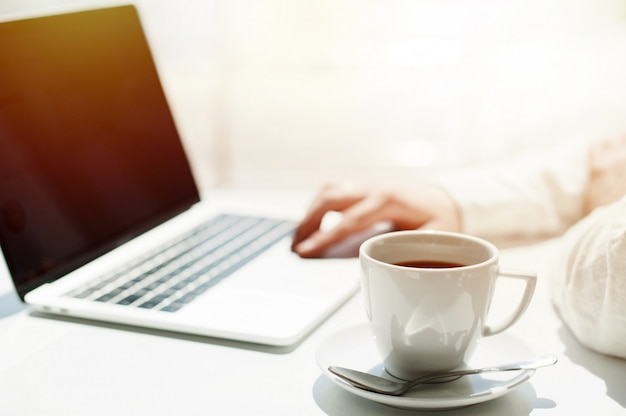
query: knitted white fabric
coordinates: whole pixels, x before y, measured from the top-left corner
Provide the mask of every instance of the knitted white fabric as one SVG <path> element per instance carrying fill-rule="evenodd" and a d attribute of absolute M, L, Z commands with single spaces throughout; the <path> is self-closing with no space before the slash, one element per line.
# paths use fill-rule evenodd
<path fill-rule="evenodd" d="M 568 230 L 562 238 L 561 252 L 551 273 L 552 285 L 552 298 L 564 321 L 581 343 L 592 349 L 605 354 L 626 358 L 626 195 L 620 201 L 597 209 Z"/>

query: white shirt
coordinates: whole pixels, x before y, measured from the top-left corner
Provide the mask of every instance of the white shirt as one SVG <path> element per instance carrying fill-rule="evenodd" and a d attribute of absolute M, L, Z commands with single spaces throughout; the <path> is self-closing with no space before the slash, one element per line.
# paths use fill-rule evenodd
<path fill-rule="evenodd" d="M 583 193 L 587 185 L 588 171 L 587 145 L 583 143 L 576 143 L 521 155 L 511 161 L 463 172 L 445 180 L 444 185 L 461 209 L 463 232 L 486 237 L 532 237 L 560 235 L 583 216 Z"/>
<path fill-rule="evenodd" d="M 562 251 L 556 260 L 550 275 L 553 301 L 564 321 L 582 344 L 602 353 L 626 358 L 626 196 L 619 201 L 608 206 L 599 208 L 583 219 L 583 197 L 589 176 L 588 149 L 586 143 L 576 143 L 540 153 L 526 154 L 509 163 L 486 167 L 443 180 L 442 185 L 456 201 L 461 211 L 463 231 L 489 239 L 505 237 L 550 237 L 562 235 Z"/>

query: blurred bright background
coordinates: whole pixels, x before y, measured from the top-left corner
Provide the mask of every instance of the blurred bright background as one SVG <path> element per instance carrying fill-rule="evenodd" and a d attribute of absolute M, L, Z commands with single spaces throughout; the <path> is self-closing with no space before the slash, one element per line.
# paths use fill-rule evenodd
<path fill-rule="evenodd" d="M 202 187 L 312 189 L 327 181 L 350 179 L 359 182 L 403 182 L 456 167 L 480 164 L 511 157 L 530 147 L 626 134 L 626 0 L 137 0 L 138 7 L 170 102 Z M 87 0 L 0 0 L 0 20 L 129 3 L 117 1 Z"/>

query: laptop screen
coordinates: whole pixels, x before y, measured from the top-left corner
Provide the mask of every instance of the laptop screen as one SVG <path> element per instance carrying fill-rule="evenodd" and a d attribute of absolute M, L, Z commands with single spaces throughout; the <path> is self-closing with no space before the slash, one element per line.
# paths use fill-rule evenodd
<path fill-rule="evenodd" d="M 135 8 L 130 5 L 112 8 L 0 23 L 0 244 L 20 297 L 31 289 L 65 274 L 191 206 L 199 200 L 199 194 L 167 103 Z"/>

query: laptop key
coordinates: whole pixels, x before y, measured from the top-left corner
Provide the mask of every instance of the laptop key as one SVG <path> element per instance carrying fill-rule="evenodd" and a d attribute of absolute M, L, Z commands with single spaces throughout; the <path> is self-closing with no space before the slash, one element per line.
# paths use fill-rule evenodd
<path fill-rule="evenodd" d="M 95 299 L 96 301 L 101 302 L 108 302 L 114 298 L 115 296 L 110 293 L 106 293 Z"/>
<path fill-rule="evenodd" d="M 168 312 L 176 312 L 186 305 L 182 303 L 172 303 L 160 309 L 161 311 Z"/>
<path fill-rule="evenodd" d="M 117 304 L 124 305 L 129 305 L 135 302 L 140 299 L 140 296 L 134 294 L 126 297 L 117 302 Z"/>
<path fill-rule="evenodd" d="M 149 301 L 145 301 L 147 302 L 144 302 L 139 305 L 137 305 L 141 308 L 148 309 L 152 309 L 158 305 L 160 303 Z"/>

